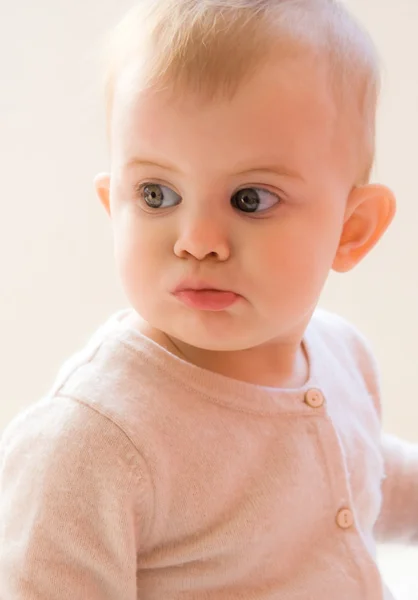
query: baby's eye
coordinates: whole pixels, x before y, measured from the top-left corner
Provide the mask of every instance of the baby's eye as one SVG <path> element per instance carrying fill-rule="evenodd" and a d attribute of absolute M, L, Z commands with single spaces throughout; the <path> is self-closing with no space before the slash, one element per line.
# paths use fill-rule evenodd
<path fill-rule="evenodd" d="M 240 190 L 233 195 L 231 199 L 231 203 L 234 207 L 243 212 L 250 213 L 261 212 L 267 210 L 276 204 L 280 202 L 280 198 L 275 194 L 264 189 L 258 188 L 246 188 Z"/>
<path fill-rule="evenodd" d="M 139 192 L 141 197 L 148 207 L 154 209 L 170 207 L 180 203 L 181 198 L 178 194 L 168 187 L 154 183 L 147 183 L 139 186 Z"/>

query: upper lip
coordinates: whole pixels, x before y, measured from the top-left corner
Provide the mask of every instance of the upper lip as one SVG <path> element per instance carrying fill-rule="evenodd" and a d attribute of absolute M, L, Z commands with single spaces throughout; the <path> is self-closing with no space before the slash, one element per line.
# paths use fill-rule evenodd
<path fill-rule="evenodd" d="M 177 285 L 173 291 L 174 294 L 187 290 L 199 291 L 204 290 L 217 291 L 226 292 L 230 292 L 232 291 L 206 281 L 198 280 L 184 280 L 178 285 Z"/>

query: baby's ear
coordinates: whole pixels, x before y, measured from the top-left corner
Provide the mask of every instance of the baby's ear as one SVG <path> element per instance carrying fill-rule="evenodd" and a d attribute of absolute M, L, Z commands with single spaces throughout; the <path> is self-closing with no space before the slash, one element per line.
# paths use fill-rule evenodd
<path fill-rule="evenodd" d="M 332 267 L 336 272 L 345 272 L 350 270 L 362 260 L 380 239 L 390 224 L 396 212 L 396 200 L 391 190 L 384 186 L 374 184 L 354 188 L 348 199 L 343 228 L 339 246 Z"/>
<path fill-rule="evenodd" d="M 104 207 L 109 216 L 111 215 L 110 204 L 110 175 L 107 173 L 99 173 L 94 179 L 94 184 L 97 196 Z"/>

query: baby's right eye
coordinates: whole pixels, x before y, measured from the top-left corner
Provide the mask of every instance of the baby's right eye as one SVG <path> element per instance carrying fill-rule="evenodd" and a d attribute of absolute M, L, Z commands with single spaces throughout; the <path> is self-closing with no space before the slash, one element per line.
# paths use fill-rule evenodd
<path fill-rule="evenodd" d="M 155 183 L 146 183 L 138 186 L 138 192 L 141 198 L 149 208 L 155 209 L 162 208 L 166 208 L 180 204 L 181 198 L 178 194 L 168 187 Z"/>

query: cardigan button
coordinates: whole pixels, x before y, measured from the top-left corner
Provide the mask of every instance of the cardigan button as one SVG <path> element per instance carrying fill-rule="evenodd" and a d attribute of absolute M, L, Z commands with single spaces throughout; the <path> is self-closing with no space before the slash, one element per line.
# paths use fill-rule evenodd
<path fill-rule="evenodd" d="M 348 529 L 353 526 L 354 522 L 354 517 L 352 511 L 348 509 L 344 509 L 340 510 L 337 516 L 337 522 L 338 526 L 342 529 Z"/>
<path fill-rule="evenodd" d="M 325 399 L 321 391 L 317 389 L 312 389 L 308 390 L 305 396 L 305 401 L 310 407 L 315 408 L 319 408 L 323 406 L 325 401 Z"/>

